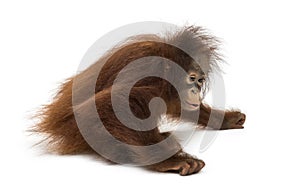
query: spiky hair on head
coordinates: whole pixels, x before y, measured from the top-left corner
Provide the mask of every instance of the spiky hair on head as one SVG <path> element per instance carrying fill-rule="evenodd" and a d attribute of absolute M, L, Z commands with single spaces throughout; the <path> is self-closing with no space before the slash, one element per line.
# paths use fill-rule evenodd
<path fill-rule="evenodd" d="M 222 61 L 222 57 L 219 53 L 219 49 L 220 43 L 219 39 L 217 37 L 213 36 L 205 29 L 201 27 L 197 26 L 184 26 L 183 28 L 178 30 L 173 33 L 169 33 L 165 35 L 164 41 L 177 47 L 184 51 L 194 59 L 196 63 L 198 63 L 201 69 L 205 74 L 209 74 L 211 72 L 215 70 L 220 72 L 219 62 Z"/>

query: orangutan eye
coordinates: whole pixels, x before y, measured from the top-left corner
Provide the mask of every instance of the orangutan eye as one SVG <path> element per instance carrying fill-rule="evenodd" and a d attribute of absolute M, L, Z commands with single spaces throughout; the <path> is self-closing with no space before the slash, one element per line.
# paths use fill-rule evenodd
<path fill-rule="evenodd" d="M 196 76 L 192 75 L 191 77 L 190 75 L 190 79 L 193 83 L 196 79 Z"/>
<path fill-rule="evenodd" d="M 199 84 L 200 83 L 202 83 L 206 80 L 203 78 L 202 78 L 198 79 Z"/>

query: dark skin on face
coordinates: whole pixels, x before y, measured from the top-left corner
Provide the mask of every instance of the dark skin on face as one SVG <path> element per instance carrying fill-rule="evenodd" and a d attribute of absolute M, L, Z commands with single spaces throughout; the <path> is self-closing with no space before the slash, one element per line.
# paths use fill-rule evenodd
<path fill-rule="evenodd" d="M 200 94 L 201 90 L 201 86 L 202 87 L 206 77 L 201 71 L 191 70 L 188 72 L 188 76 L 184 79 L 184 83 L 186 84 L 186 89 L 183 91 L 181 93 L 185 99 L 183 102 L 183 107 L 185 110 L 189 110 L 191 111 L 199 109 L 201 102 Z"/>

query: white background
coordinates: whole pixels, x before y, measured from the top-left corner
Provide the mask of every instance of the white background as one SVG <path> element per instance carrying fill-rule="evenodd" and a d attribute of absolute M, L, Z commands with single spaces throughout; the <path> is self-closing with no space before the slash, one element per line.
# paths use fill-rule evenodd
<path fill-rule="evenodd" d="M 123 1 L 51 1 L 47 2 L 37 1 L 12 1 L 0 2 L 0 59 L 1 63 L 0 74 L 1 94 L 0 98 L 1 120 L 0 139 L 1 147 L 0 170 L 0 185 L 102 185 L 106 184 L 157 185 L 184 185 L 188 184 L 201 185 L 256 185 L 260 184 L 275 185 L 299 185 L 299 169 L 300 165 L 299 138 L 299 84 L 300 78 L 298 65 L 300 61 L 299 53 L 300 33 L 299 17 L 300 17 L 298 1 L 205 1 Z M 61 156 L 44 154 L 41 149 L 31 147 L 33 141 L 24 131 L 33 123 L 29 118 L 39 106 L 50 100 L 60 82 L 75 73 L 78 65 L 85 52 L 98 38 L 117 27 L 139 21 L 162 21 L 180 25 L 195 24 L 209 28 L 213 34 L 223 39 L 223 52 L 228 63 L 225 67 L 226 100 L 228 108 L 239 108 L 248 115 L 244 130 L 222 131 L 209 149 L 201 153 L 197 151 L 197 133 L 193 141 L 195 154 L 206 162 L 206 167 L 198 174 L 186 177 L 182 177 L 175 174 L 164 174 L 146 171 L 139 168 L 109 165 L 85 156 Z"/>

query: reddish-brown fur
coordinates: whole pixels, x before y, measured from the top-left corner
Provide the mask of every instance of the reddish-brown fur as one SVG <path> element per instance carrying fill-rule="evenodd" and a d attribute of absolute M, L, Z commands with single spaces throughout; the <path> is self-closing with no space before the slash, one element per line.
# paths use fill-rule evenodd
<path fill-rule="evenodd" d="M 38 115 L 41 121 L 32 128 L 34 132 L 46 134 L 50 150 L 62 154 L 92 153 L 94 151 L 85 140 L 78 129 L 74 115 L 74 109 L 81 112 L 91 122 L 95 116 L 91 115 L 89 111 L 92 100 L 83 93 L 87 86 L 93 86 L 91 79 L 96 74 L 100 64 L 105 63 L 97 79 L 95 90 L 95 101 L 98 113 L 106 129 L 118 140 L 125 143 L 140 146 L 145 146 L 157 143 L 167 138 L 169 133 L 160 133 L 157 127 L 148 131 L 136 131 L 125 126 L 119 122 L 114 113 L 111 103 L 111 87 L 116 77 L 125 66 L 136 59 L 147 56 L 160 56 L 174 61 L 187 71 L 191 68 L 192 58 L 181 50 L 166 43 L 181 45 L 187 49 L 189 54 L 207 56 L 209 60 L 202 62 L 201 66 L 203 71 L 207 74 L 211 73 L 212 68 L 217 67 L 217 61 L 221 58 L 217 54 L 217 43 L 216 39 L 206 34 L 204 30 L 198 27 L 188 27 L 171 35 L 161 38 L 157 36 L 151 36 L 151 40 L 147 40 L 148 36 L 135 38 L 133 42 L 128 42 L 113 49 L 84 71 L 73 77 L 68 79 L 60 88 L 52 103 L 45 106 Z M 135 84 L 131 91 L 129 100 L 131 110 L 136 117 L 143 119 L 149 117 L 150 113 L 148 106 L 149 101 L 154 97 L 159 97 L 163 98 L 167 106 L 167 115 L 176 118 L 180 116 L 180 101 L 176 89 L 166 81 L 160 78 L 152 77 L 148 77 Z M 189 175 L 200 171 L 204 165 L 203 161 L 189 155 L 180 150 L 175 155 L 159 163 L 146 166 L 148 169 L 164 172 L 165 171 L 173 171 L 178 172 L 182 175 Z M 245 120 L 245 115 L 237 111 L 226 111 L 223 123 L 220 127 L 211 125 L 207 127 L 219 129 L 243 128 L 243 124 Z M 122 156 L 122 158 L 131 162 L 147 161 L 150 155 L 145 152 L 135 152 L 130 149 L 116 149 L 115 156 Z M 198 124 L 206 127 L 212 110 L 209 106 L 201 104 Z M 72 97 L 73 91 L 78 91 L 82 96 L 74 106 L 72 102 Z M 73 82 L 76 77 L 80 86 L 73 90 Z M 221 116 L 222 111 L 218 111 L 221 117 L 215 116 L 216 120 L 223 119 Z M 174 145 L 180 145 L 174 140 Z M 165 146 L 164 149 L 174 148 Z M 121 96 L 119 101 L 122 102 Z M 121 91 L 121 88 L 116 90 Z"/>

